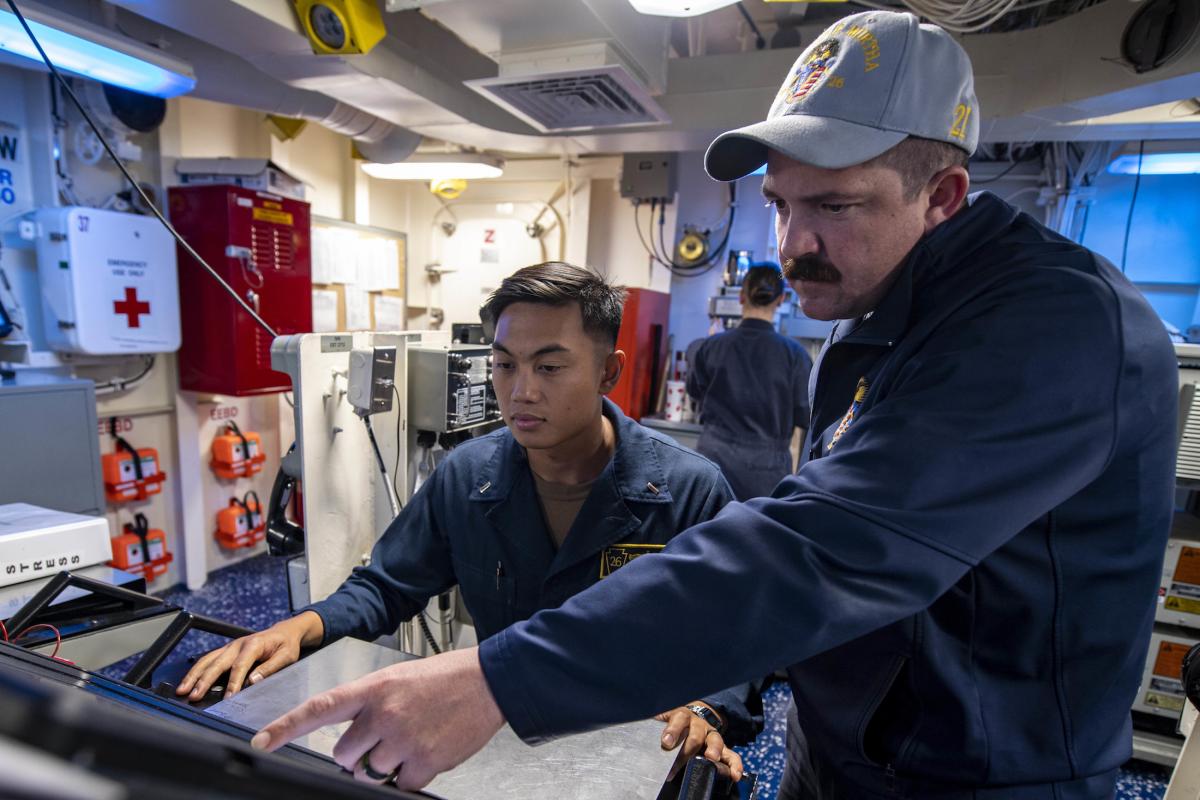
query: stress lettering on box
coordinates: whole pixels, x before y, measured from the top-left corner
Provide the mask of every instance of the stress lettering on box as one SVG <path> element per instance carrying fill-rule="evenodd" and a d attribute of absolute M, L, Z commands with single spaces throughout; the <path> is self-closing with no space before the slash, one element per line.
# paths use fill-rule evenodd
<path fill-rule="evenodd" d="M 11 562 L 4 565 L 4 575 L 9 576 L 27 576 L 31 577 L 59 570 L 80 566 L 82 562 L 82 557 L 79 553 L 57 554 L 45 553 L 39 558 L 27 557 L 15 562 Z"/>

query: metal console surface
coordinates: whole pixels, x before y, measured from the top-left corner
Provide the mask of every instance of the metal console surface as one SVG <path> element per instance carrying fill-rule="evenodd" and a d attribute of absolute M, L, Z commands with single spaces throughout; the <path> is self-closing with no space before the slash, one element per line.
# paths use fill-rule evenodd
<path fill-rule="evenodd" d="M 484 749 L 457 768 L 437 777 L 426 790 L 448 800 L 488 797 L 492 800 L 542 800 L 595 800 L 599 798 L 657 798 L 676 754 L 663 752 L 658 744 L 662 723 L 644 721 L 562 738 L 534 748 L 524 744 L 506 725 Z M 414 658 L 394 650 L 352 639 L 342 639 L 273 676 L 207 709 L 208 713 L 250 728 L 260 728 L 313 695 L 381 668 Z M 295 742 L 301 747 L 328 755 L 348 723 L 326 727 Z"/>

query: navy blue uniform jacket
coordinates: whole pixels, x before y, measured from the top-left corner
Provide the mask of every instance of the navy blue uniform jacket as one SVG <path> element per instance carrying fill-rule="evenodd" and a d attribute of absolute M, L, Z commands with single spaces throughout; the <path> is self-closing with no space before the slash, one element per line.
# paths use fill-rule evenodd
<path fill-rule="evenodd" d="M 605 550 L 617 544 L 663 545 L 681 530 L 713 518 L 733 496 L 719 469 L 708 460 L 625 417 L 615 405 L 605 399 L 604 411 L 614 426 L 618 441 L 613 457 L 597 479 L 561 549 L 556 551 L 542 515 L 525 452 L 506 428 L 460 445 L 441 463 L 375 545 L 369 567 L 358 567 L 334 595 L 309 607 L 324 621 L 324 645 L 347 635 L 370 640 L 390 632 L 424 608 L 428 600 L 457 584 L 481 641 L 542 609 L 553 608 L 599 580 Z M 745 704 L 750 687 L 740 686 L 705 698 L 728 718 L 728 734 L 734 741 L 754 736 L 756 724 Z"/>
<path fill-rule="evenodd" d="M 739 501 L 770 494 L 779 481 L 792 472 L 790 446 L 794 429 L 808 427 L 809 405 L 807 390 L 812 361 L 800 343 L 777 333 L 768 321 L 745 318 L 737 328 L 704 339 L 689 357 L 687 392 L 702 403 L 701 418 L 704 428 L 697 450 L 718 463 Z"/>
<path fill-rule="evenodd" d="M 1130 708 L 1142 671 L 1173 500 L 1178 367 L 1162 324 L 1139 293 L 1112 265 L 985 192 L 917 244 L 882 303 L 866 321 L 839 323 L 816 363 L 813 421 L 815 457 L 766 498 L 728 505 L 716 519 L 675 537 L 661 555 L 640 561 L 554 610 L 511 628 L 481 645 L 481 662 L 491 690 L 514 730 L 527 741 L 633 718 L 787 663 L 805 734 L 856 797 L 974 798 L 1099 798 L 1111 796 L 1116 768 L 1131 755 Z M 862 377 L 869 386 L 836 444 Z"/>

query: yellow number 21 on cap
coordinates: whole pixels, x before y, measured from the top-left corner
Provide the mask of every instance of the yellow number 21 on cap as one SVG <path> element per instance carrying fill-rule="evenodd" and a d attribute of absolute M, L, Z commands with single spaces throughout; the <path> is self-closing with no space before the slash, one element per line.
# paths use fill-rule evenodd
<path fill-rule="evenodd" d="M 958 104 L 955 109 L 954 117 L 954 121 L 949 133 L 952 137 L 964 142 L 969 118 L 972 110 L 971 107 L 965 104 Z"/>

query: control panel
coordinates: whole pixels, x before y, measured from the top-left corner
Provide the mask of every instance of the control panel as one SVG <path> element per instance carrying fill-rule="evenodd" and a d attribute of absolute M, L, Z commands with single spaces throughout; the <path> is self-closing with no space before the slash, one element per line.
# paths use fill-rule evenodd
<path fill-rule="evenodd" d="M 500 420 L 500 414 L 491 381 L 491 350 L 489 346 L 456 344 L 442 345 L 412 344 L 408 350 L 409 427 L 438 433 L 457 431 Z"/>

